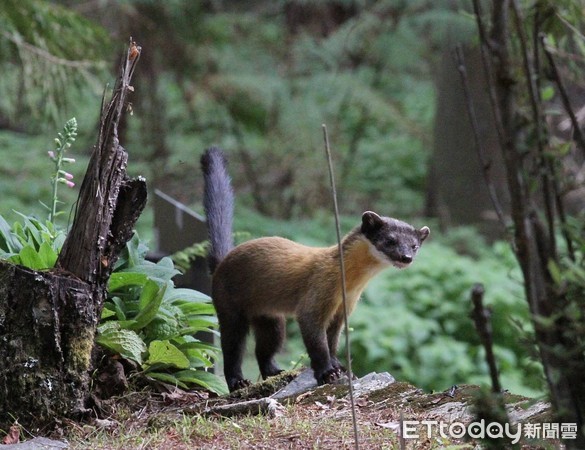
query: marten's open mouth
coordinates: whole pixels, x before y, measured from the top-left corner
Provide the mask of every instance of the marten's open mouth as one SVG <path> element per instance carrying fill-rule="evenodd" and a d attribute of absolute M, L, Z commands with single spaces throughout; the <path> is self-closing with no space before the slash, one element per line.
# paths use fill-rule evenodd
<path fill-rule="evenodd" d="M 407 267 L 412 263 L 406 263 L 398 261 L 392 261 L 392 265 L 397 268 L 402 269 Z"/>

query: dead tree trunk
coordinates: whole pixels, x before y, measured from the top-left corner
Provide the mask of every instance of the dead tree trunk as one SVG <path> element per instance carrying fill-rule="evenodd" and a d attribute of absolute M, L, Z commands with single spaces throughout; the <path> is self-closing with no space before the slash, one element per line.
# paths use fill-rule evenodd
<path fill-rule="evenodd" d="M 143 179 L 128 179 L 126 172 L 127 155 L 118 141 L 118 125 L 124 110 L 134 68 L 140 54 L 140 48 L 131 43 L 123 60 L 120 75 L 109 103 L 102 108 L 98 138 L 80 191 L 75 219 L 59 256 L 56 269 L 46 272 L 38 272 L 4 262 L 0 263 L 0 428 L 6 429 L 15 419 L 30 429 L 47 426 L 57 417 L 78 417 L 86 412 L 86 403 L 89 396 L 91 357 L 96 329 L 105 297 L 107 281 L 120 251 L 131 236 L 133 227 L 146 202 L 146 185 Z"/>

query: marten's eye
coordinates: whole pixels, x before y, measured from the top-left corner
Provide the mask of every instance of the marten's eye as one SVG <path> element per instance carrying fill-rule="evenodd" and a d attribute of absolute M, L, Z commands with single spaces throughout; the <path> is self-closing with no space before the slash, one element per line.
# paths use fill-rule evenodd
<path fill-rule="evenodd" d="M 415 245 L 411 245 L 413 246 L 411 247 L 413 251 L 418 251 L 419 247 L 419 245 L 413 244 Z"/>

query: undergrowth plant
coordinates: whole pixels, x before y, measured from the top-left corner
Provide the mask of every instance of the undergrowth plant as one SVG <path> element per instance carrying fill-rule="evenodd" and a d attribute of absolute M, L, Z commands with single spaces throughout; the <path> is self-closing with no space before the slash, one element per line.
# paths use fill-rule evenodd
<path fill-rule="evenodd" d="M 64 170 L 64 166 L 70 163 L 74 163 L 75 159 L 65 156 L 66 151 L 71 147 L 77 136 L 77 122 L 75 117 L 65 123 L 62 133 L 58 133 L 58 135 L 55 139 L 55 150 L 47 152 L 50 158 L 54 163 L 55 167 L 54 175 L 51 177 L 52 191 L 51 207 L 46 207 L 50 210 L 49 217 L 49 221 L 54 222 L 57 215 L 58 215 L 57 206 L 59 202 L 58 197 L 58 188 L 60 184 L 64 184 L 71 188 L 75 186 L 72 174 Z"/>
<path fill-rule="evenodd" d="M 150 379 L 172 384 L 186 389 L 197 385 L 218 393 L 226 393 L 224 384 L 213 374 L 200 369 L 210 369 L 219 352 L 218 348 L 194 337 L 195 333 L 214 330 L 217 326 L 214 309 L 209 297 L 194 290 L 175 287 L 172 278 L 179 273 L 170 258 L 166 257 L 156 263 L 146 260 L 147 248 L 135 234 L 120 257 L 110 278 L 108 288 L 109 294 L 102 313 L 102 322 L 98 329 L 97 342 L 103 347 L 139 364 L 143 375 Z"/>
<path fill-rule="evenodd" d="M 64 184 L 71 188 L 75 186 L 72 180 L 74 176 L 63 169 L 66 164 L 76 162 L 73 158 L 65 157 L 66 150 L 70 148 L 77 135 L 77 120 L 73 118 L 66 122 L 62 131 L 58 133 L 55 139 L 55 150 L 48 152 L 49 157 L 54 163 L 54 172 L 51 177 L 52 191 L 52 198 L 49 206 L 41 202 L 49 211 L 49 218 L 44 222 L 32 216 L 16 212 L 22 219 L 22 223 L 16 222 L 11 227 L 1 215 L 0 218 L 0 258 L 36 270 L 49 269 L 53 267 L 57 259 L 58 254 L 65 239 L 65 232 L 56 226 L 55 221 L 58 214 L 57 207 L 59 203 L 58 194 L 58 188 L 60 184 Z"/>
<path fill-rule="evenodd" d="M 113 353 L 137 363 L 139 368 L 137 376 L 179 386 L 186 389 L 200 386 L 217 393 L 227 392 L 219 378 L 205 370 L 212 366 L 219 352 L 218 348 L 193 336 L 199 332 L 214 332 L 217 326 L 214 309 L 208 296 L 194 290 L 175 287 L 172 278 L 180 273 L 170 258 L 164 258 L 156 263 L 146 260 L 148 248 L 135 233 L 116 263 L 108 285 L 108 297 L 103 310 L 96 341 L 99 345 Z M 75 161 L 64 154 L 74 141 L 77 133 L 76 119 L 70 119 L 55 140 L 55 150 L 48 152 L 54 166 L 51 182 L 53 187 L 48 220 L 42 221 L 33 216 L 17 213 L 22 221 L 17 221 L 11 226 L 0 214 L 0 259 L 35 270 L 49 270 L 54 267 L 66 236 L 66 231 L 56 225 L 55 220 L 59 213 L 58 185 L 63 184 L 73 188 L 72 175 L 63 169 L 64 165 Z"/>
<path fill-rule="evenodd" d="M 55 264 L 58 254 L 65 239 L 65 233 L 57 228 L 50 221 L 42 222 L 34 217 L 18 213 L 22 218 L 22 223 L 16 222 L 11 227 L 1 215 L 0 218 L 0 258 L 35 270 L 51 269 Z"/>

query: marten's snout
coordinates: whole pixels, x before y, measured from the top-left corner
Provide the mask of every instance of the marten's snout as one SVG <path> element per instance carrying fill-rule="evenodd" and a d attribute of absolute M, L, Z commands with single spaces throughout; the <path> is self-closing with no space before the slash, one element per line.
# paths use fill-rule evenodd
<path fill-rule="evenodd" d="M 402 256 L 401 254 L 400 261 L 401 263 L 408 264 L 412 263 L 413 259 L 413 256 L 409 254 L 403 254 Z"/>

